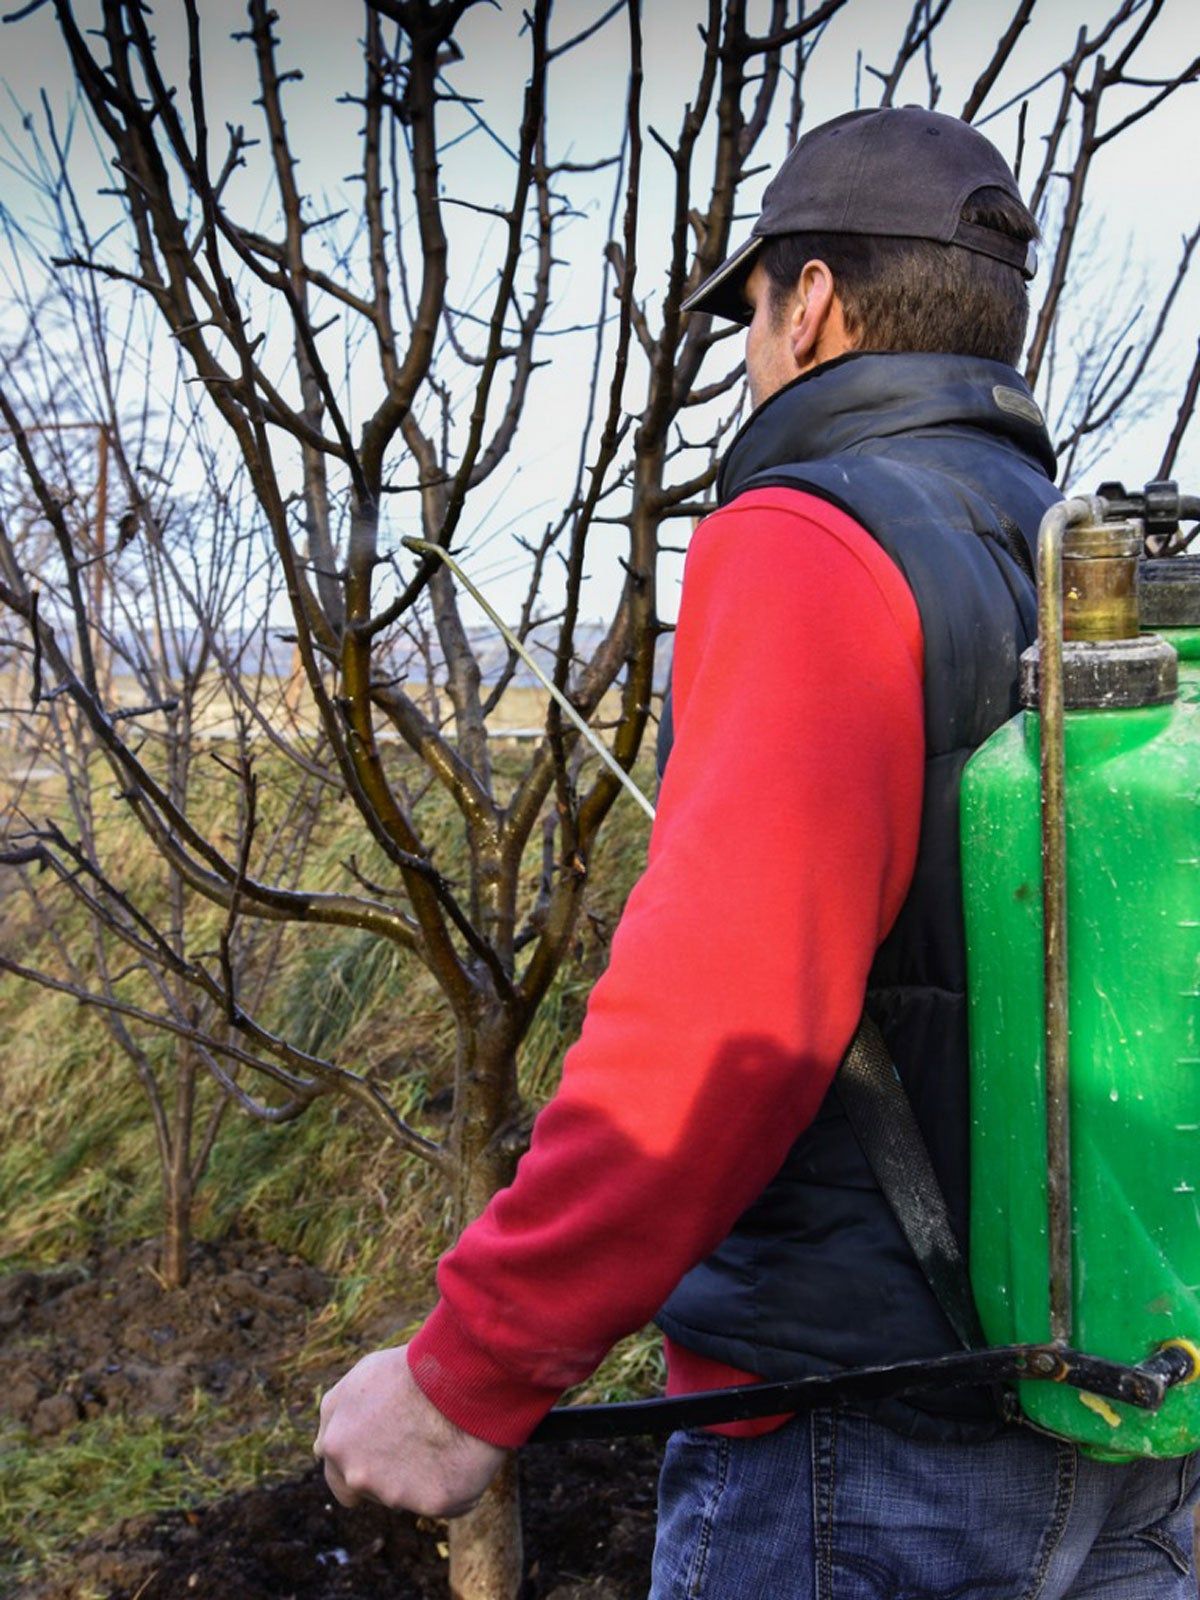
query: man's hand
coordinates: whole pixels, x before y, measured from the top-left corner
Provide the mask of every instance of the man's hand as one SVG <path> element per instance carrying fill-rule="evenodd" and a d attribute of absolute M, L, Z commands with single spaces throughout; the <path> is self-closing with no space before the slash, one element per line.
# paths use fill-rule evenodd
<path fill-rule="evenodd" d="M 504 1461 L 506 1452 L 458 1428 L 433 1406 L 412 1378 L 404 1346 L 372 1353 L 357 1363 L 322 1399 L 314 1454 L 324 1461 L 326 1480 L 337 1501 L 350 1508 L 366 1498 L 393 1509 L 406 1509 L 428 1516 L 455 1517 L 473 1508 Z"/>

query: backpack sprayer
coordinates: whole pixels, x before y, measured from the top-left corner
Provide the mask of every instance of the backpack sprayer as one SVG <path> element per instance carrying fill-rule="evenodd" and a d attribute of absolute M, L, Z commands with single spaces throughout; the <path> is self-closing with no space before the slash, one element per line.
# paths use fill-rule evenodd
<path fill-rule="evenodd" d="M 1200 520 L 1200 499 L 1180 496 L 1174 484 L 1151 484 L 1140 494 L 1106 483 L 1096 497 L 1063 502 L 1043 519 L 1038 550 L 1039 644 L 1022 658 L 1022 712 L 978 750 L 963 774 L 961 823 L 971 1036 L 971 1276 L 984 1331 L 995 1344 L 1042 1339 L 1129 1364 L 1179 1355 L 1178 1391 L 1142 1413 L 1097 1391 L 1022 1383 L 1019 1402 L 1028 1419 L 1105 1459 L 1183 1455 L 1200 1444 L 1200 1387 L 1189 1389 L 1200 1361 L 1200 1098 L 1200 633 L 1200 587 L 1196 558 L 1182 555 L 1179 521 Z M 1142 632 L 1146 619 L 1166 627 L 1159 633 Z"/>
<path fill-rule="evenodd" d="M 1022 709 L 977 751 L 963 772 L 961 823 L 971 1042 L 971 1282 L 982 1328 L 963 1337 L 969 1348 L 941 1357 L 647 1401 L 555 1408 L 535 1431 L 530 1442 L 664 1432 L 950 1387 L 1015 1384 L 1019 1410 L 1036 1425 L 1103 1459 L 1182 1455 L 1200 1446 L 1200 1103 L 1200 557 L 1187 555 L 1181 523 L 1200 523 L 1200 501 L 1163 482 L 1133 492 L 1107 482 L 1095 496 L 1066 499 L 1047 512 L 1038 535 L 1038 643 L 1022 656 Z M 940 1262 L 914 1233 L 948 1236 L 944 1202 L 933 1194 L 934 1226 L 894 1195 L 881 1183 L 939 1299 L 971 1299 L 955 1248 Z M 443 550 L 414 539 L 405 543 L 448 564 L 610 767 L 613 758 Z M 625 772 L 616 770 L 646 810 L 649 804 Z"/>

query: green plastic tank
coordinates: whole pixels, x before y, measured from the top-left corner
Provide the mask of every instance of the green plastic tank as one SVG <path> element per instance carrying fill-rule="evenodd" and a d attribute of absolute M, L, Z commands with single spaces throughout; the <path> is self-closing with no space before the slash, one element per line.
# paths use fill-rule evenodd
<path fill-rule="evenodd" d="M 1179 703 L 1133 710 L 1068 712 L 1066 726 L 1072 1181 L 1074 1240 L 1073 1344 L 1093 1354 L 1134 1364 L 1175 1336 L 1200 1341 L 1200 706 Z M 1023 712 L 982 747 L 967 768 L 962 795 L 972 1057 L 972 1280 L 985 1331 L 993 1344 L 1049 1341 L 1045 1091 L 1042 1034 L 1042 936 L 1037 713 Z M 1184 1454 L 1200 1439 L 1200 1385 L 1172 1391 L 1155 1416 L 1043 1382 L 1022 1385 L 1021 1403 L 1032 1420 L 1114 1456 Z"/>
<path fill-rule="evenodd" d="M 1174 1338 L 1200 1343 L 1200 706 L 1186 699 L 1112 707 L 1101 694 L 1105 709 L 1068 709 L 1064 717 L 1070 1178 L 1070 1345 L 1090 1354 L 1134 1365 Z M 1045 1060 L 1039 713 L 1027 708 L 996 733 L 967 765 L 962 788 L 962 835 L 971 1048 L 972 1281 L 985 1332 L 992 1345 L 1051 1341 Z M 1020 1384 L 1021 1407 L 1031 1420 L 1106 1459 L 1182 1455 L 1200 1444 L 1200 1384 L 1171 1389 L 1158 1413 L 1148 1413 L 1050 1382 Z M 1127 637 L 1122 645 L 1078 648 L 1135 656 L 1141 642 Z"/>

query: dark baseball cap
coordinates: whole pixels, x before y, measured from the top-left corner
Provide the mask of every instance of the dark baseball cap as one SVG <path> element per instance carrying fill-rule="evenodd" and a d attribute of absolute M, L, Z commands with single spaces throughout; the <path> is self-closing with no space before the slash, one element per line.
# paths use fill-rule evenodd
<path fill-rule="evenodd" d="M 958 118 L 914 107 L 855 110 L 810 130 L 797 142 L 766 189 L 762 209 L 749 238 L 683 302 L 682 310 L 707 312 L 745 322 L 750 316 L 741 292 L 765 238 L 795 233 L 824 232 L 926 239 L 959 246 L 1015 266 L 1029 280 L 1036 269 L 1036 248 L 991 228 L 959 220 L 964 202 L 979 188 L 999 188 L 1021 203 L 1015 178 L 1002 156 L 986 137 Z"/>

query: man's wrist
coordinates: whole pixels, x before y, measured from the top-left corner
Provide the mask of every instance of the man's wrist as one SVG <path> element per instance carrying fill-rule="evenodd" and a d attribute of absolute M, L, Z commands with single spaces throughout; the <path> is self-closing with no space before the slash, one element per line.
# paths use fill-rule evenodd
<path fill-rule="evenodd" d="M 503 1365 L 468 1334 L 448 1303 L 442 1300 L 408 1348 L 409 1367 L 415 1381 L 434 1406 L 456 1426 L 486 1442 L 508 1450 L 520 1446 L 560 1396 L 561 1388 L 541 1385 Z"/>

